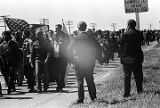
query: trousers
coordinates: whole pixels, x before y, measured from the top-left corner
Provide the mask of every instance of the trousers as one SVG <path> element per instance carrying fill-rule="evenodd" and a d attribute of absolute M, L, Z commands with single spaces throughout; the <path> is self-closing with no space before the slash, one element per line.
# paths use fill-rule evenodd
<path fill-rule="evenodd" d="M 28 87 L 29 89 L 33 89 L 35 84 L 34 77 L 33 70 L 30 64 L 26 64 L 25 66 L 24 64 L 24 75 L 25 75 L 27 79 Z"/>
<path fill-rule="evenodd" d="M 96 97 L 96 88 L 95 86 L 93 74 L 94 66 L 84 67 L 79 66 L 81 65 L 76 65 L 75 67 L 77 80 L 78 86 L 78 99 L 83 101 L 84 99 L 84 78 L 86 81 L 89 93 L 91 100 L 94 100 Z"/>
<path fill-rule="evenodd" d="M 38 90 L 42 91 L 42 84 L 41 84 L 43 80 L 44 86 L 44 90 L 47 90 L 49 85 L 49 76 L 48 67 L 46 66 L 49 66 L 40 60 L 36 59 L 35 62 L 35 79 L 36 85 Z"/>
<path fill-rule="evenodd" d="M 60 58 L 54 58 L 54 70 L 56 75 L 57 89 L 58 89 L 62 90 L 65 86 L 65 81 L 64 80 L 66 72 L 67 64 L 68 64 L 66 60 L 59 57 Z"/>
<path fill-rule="evenodd" d="M 131 85 L 131 77 L 132 73 L 133 73 L 135 80 L 138 94 L 140 92 L 142 92 L 143 87 L 142 89 L 143 78 L 142 63 L 138 63 L 140 64 L 127 65 L 123 65 L 124 75 L 124 95 L 130 95 Z"/>

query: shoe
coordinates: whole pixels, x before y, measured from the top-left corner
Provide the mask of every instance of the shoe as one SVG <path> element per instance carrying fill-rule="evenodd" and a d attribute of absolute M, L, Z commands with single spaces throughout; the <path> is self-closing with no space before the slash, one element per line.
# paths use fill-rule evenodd
<path fill-rule="evenodd" d="M 138 94 L 141 94 L 143 92 L 141 91 L 137 91 Z"/>
<path fill-rule="evenodd" d="M 59 87 L 57 85 L 56 90 L 58 93 L 59 91 Z"/>
<path fill-rule="evenodd" d="M 42 89 L 38 89 L 35 91 L 39 92 L 42 92 Z"/>
<path fill-rule="evenodd" d="M 63 91 L 63 89 L 60 89 L 59 92 L 62 93 Z"/>
<path fill-rule="evenodd" d="M 83 103 L 83 100 L 79 99 L 78 98 L 76 102 L 73 103 L 75 104 L 79 104 Z"/>
<path fill-rule="evenodd" d="M 47 92 L 47 89 L 44 89 L 44 92 Z"/>
<path fill-rule="evenodd" d="M 97 101 L 97 98 L 95 98 L 90 100 L 94 101 L 93 102 Z"/>
<path fill-rule="evenodd" d="M 127 98 L 131 95 L 127 94 L 124 94 L 123 97 L 125 98 Z"/>
<path fill-rule="evenodd" d="M 11 91 L 14 92 L 17 90 L 14 88 L 12 88 Z"/>
<path fill-rule="evenodd" d="M 11 94 L 11 90 L 8 90 L 7 94 Z"/>
<path fill-rule="evenodd" d="M 36 90 L 35 89 L 31 89 L 27 92 L 32 93 L 36 92 Z"/>
<path fill-rule="evenodd" d="M 97 101 L 97 98 L 93 98 L 95 99 L 91 99 L 91 102 L 90 100 L 89 104 L 92 104 Z"/>
<path fill-rule="evenodd" d="M 22 86 L 21 82 L 19 85 L 18 83 L 18 86 Z"/>
<path fill-rule="evenodd" d="M 57 92 L 62 93 L 63 91 L 63 89 L 58 89 L 60 90 L 56 90 Z"/>
<path fill-rule="evenodd" d="M 63 89 L 58 87 L 56 89 L 57 92 L 63 92 Z"/>

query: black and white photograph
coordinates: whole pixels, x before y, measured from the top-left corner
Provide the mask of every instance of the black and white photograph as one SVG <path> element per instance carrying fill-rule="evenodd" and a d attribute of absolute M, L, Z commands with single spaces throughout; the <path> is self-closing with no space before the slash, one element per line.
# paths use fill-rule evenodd
<path fill-rule="evenodd" d="M 159 12 L 160 8 L 160 0 L 1 0 L 0 3 L 0 108 L 160 108 L 160 16 Z"/>

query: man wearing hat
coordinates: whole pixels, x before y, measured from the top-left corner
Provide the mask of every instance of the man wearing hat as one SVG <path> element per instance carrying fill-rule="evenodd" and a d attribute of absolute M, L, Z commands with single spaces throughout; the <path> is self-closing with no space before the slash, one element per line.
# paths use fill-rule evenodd
<path fill-rule="evenodd" d="M 84 80 L 85 78 L 88 88 L 90 97 L 92 101 L 96 101 L 94 100 L 98 97 L 96 97 L 96 90 L 93 76 L 93 72 L 95 64 L 96 57 L 97 51 L 100 56 L 101 54 L 101 48 L 97 41 L 94 37 L 94 36 L 87 34 L 87 32 L 85 32 L 87 27 L 87 24 L 83 21 L 78 24 L 79 33 L 70 43 L 68 48 L 71 61 L 73 61 L 75 65 L 76 74 L 78 85 L 78 101 L 77 99 L 76 103 L 83 103 L 84 101 Z M 74 52 L 76 53 L 73 53 Z"/>
<path fill-rule="evenodd" d="M 131 20 L 128 21 L 127 31 L 123 34 L 122 33 L 122 37 L 120 41 L 121 49 L 121 62 L 123 66 L 124 74 L 124 97 L 129 97 L 130 95 L 131 83 L 131 79 L 132 71 L 134 76 L 137 88 L 137 92 L 140 93 L 142 93 L 143 87 L 142 89 L 143 75 L 142 68 L 143 56 L 143 52 L 141 48 L 141 44 L 144 38 L 143 39 L 143 34 L 138 30 L 136 30 L 136 21 L 131 19 Z"/>

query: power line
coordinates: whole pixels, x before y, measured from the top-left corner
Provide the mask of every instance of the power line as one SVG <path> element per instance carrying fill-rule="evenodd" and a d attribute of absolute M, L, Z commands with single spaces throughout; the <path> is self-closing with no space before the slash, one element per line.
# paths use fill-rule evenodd
<path fill-rule="evenodd" d="M 1 17 L 3 18 L 1 20 L 0 18 L 0 22 L 3 22 L 4 24 L 5 25 L 1 26 L 0 27 L 4 27 L 5 31 L 7 30 L 7 26 L 5 20 L 5 18 L 11 16 L 9 15 L 2 15 L 4 16 L 0 16 Z"/>
<path fill-rule="evenodd" d="M 152 28 L 153 24 L 149 24 L 150 31 Z"/>
<path fill-rule="evenodd" d="M 71 28 L 73 28 L 72 25 L 73 25 L 73 21 L 71 20 L 67 20 L 66 23 L 67 26 L 68 24 L 69 34 L 71 34 Z"/>
<path fill-rule="evenodd" d="M 97 25 L 96 23 L 90 23 L 91 28 L 94 30 Z"/>
<path fill-rule="evenodd" d="M 112 23 L 111 26 L 112 26 L 114 31 L 115 31 L 116 27 L 116 23 Z"/>
<path fill-rule="evenodd" d="M 49 25 L 49 19 L 45 18 L 41 18 L 43 19 L 40 19 L 40 24 L 47 25 Z"/>

